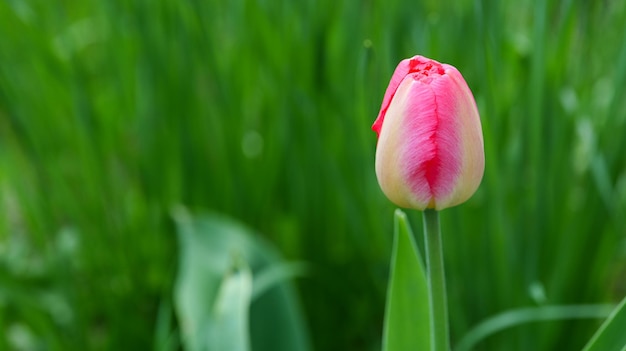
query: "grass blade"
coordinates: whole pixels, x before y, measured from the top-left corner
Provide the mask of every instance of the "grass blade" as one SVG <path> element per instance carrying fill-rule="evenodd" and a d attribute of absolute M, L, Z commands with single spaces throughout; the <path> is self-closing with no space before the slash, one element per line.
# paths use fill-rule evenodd
<path fill-rule="evenodd" d="M 612 307 L 609 305 L 571 305 L 569 306 L 546 306 L 523 308 L 506 311 L 487 319 L 476 326 L 461 339 L 455 349 L 455 351 L 468 351 L 473 349 L 478 343 L 492 335 L 501 331 L 527 323 L 544 321 L 572 319 L 603 318 L 608 314 Z"/>
<path fill-rule="evenodd" d="M 582 351 L 621 351 L 626 349 L 626 334 L 624 327 L 626 324 L 626 297 L 620 304 L 614 309 L 600 328 L 585 347 Z"/>

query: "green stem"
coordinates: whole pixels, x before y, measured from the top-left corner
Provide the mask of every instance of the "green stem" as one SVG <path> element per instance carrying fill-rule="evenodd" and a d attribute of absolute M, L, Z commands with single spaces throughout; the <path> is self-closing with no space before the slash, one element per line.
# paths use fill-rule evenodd
<path fill-rule="evenodd" d="M 427 264 L 431 330 L 431 345 L 433 351 L 449 351 L 448 323 L 447 310 L 447 298 L 445 286 L 445 280 L 442 245 L 438 211 L 430 209 L 426 209 L 423 213 L 425 237 L 426 258 Z"/>

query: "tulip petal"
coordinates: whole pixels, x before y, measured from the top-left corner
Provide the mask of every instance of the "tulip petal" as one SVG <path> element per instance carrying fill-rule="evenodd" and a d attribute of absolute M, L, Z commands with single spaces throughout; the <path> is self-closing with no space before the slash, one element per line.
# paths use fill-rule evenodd
<path fill-rule="evenodd" d="M 481 182 L 484 172 L 484 144 L 481 124 L 478 110 L 473 96 L 470 89 L 461 74 L 455 67 L 443 64 L 447 76 L 450 77 L 456 86 L 456 92 L 457 120 L 459 124 L 460 138 L 461 142 L 460 149 L 462 153 L 463 164 L 460 176 L 461 181 L 450 200 L 451 206 L 464 202 L 474 194 Z"/>
<path fill-rule="evenodd" d="M 372 127 L 379 137 L 385 115 L 394 96 L 399 86 L 403 80 L 409 73 L 420 72 L 427 72 L 433 68 L 443 74 L 443 71 L 440 64 L 434 61 L 419 55 L 417 55 L 409 59 L 405 59 L 400 62 L 396 68 L 392 76 L 384 96 L 382 105 L 377 118 Z"/>
<path fill-rule="evenodd" d="M 400 62 L 386 92 L 379 115 L 372 128 L 379 136 L 376 154 L 376 172 L 381 188 L 390 200 L 400 206 L 422 210 L 427 208 L 442 209 L 457 205 L 469 199 L 479 186 L 484 170 L 483 140 L 479 114 L 472 94 L 461 74 L 454 67 L 418 56 Z"/>
<path fill-rule="evenodd" d="M 439 201 L 444 202 L 453 193 L 461 168 L 462 156 L 459 149 L 460 145 L 458 130 L 455 93 L 452 81 L 446 76 L 439 76 L 432 79 L 428 84 L 420 80 L 415 80 L 411 87 L 405 113 L 406 121 L 403 138 L 407 138 L 404 150 L 405 176 L 413 192 L 417 194 L 422 194 L 429 197 L 428 207 L 436 208 Z"/>

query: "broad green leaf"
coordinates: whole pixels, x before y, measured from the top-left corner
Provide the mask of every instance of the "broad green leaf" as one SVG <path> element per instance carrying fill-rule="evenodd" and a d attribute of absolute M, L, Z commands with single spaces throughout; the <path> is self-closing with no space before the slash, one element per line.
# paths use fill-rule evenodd
<path fill-rule="evenodd" d="M 621 351 L 626 350 L 626 297 L 622 301 L 611 313 L 583 350 L 584 351 Z"/>
<path fill-rule="evenodd" d="M 429 304 L 426 275 L 419 252 L 405 214 L 400 210 L 396 210 L 395 217 L 395 231 L 385 314 L 383 341 L 383 351 L 430 350 L 430 331 Z"/>
<path fill-rule="evenodd" d="M 210 350 L 250 351 L 250 345 L 248 328 L 249 318 L 249 308 L 252 291 L 252 277 L 248 267 L 244 267 L 233 273 L 229 273 L 225 276 L 211 313 L 207 330 L 208 341 L 207 344 Z"/>
<path fill-rule="evenodd" d="M 222 350 L 233 349 L 222 344 L 227 341 L 215 337 L 215 332 L 230 330 L 234 333 L 227 338 L 248 338 L 250 347 L 253 351 L 308 351 L 311 345 L 294 289 L 285 279 L 301 273 L 297 265 L 285 263 L 270 245 L 238 222 L 219 215 L 209 214 L 193 217 L 183 209 L 177 209 L 174 214 L 179 241 L 179 268 L 174 289 L 174 305 L 181 329 L 181 341 L 187 351 Z M 240 322 L 249 317 L 247 334 L 233 326 L 233 321 Z"/>

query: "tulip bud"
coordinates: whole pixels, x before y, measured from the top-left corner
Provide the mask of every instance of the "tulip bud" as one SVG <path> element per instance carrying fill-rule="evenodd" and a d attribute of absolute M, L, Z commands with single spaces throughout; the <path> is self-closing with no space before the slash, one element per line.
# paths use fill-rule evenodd
<path fill-rule="evenodd" d="M 376 173 L 380 187 L 388 198 L 398 206 L 422 210 L 429 208 L 440 210 L 463 203 L 472 196 L 481 182 L 484 170 L 484 152 L 482 131 L 478 111 L 472 94 L 463 77 L 455 67 L 420 56 L 400 61 L 385 93 L 380 112 L 372 128 L 379 136 L 376 153 Z"/>

